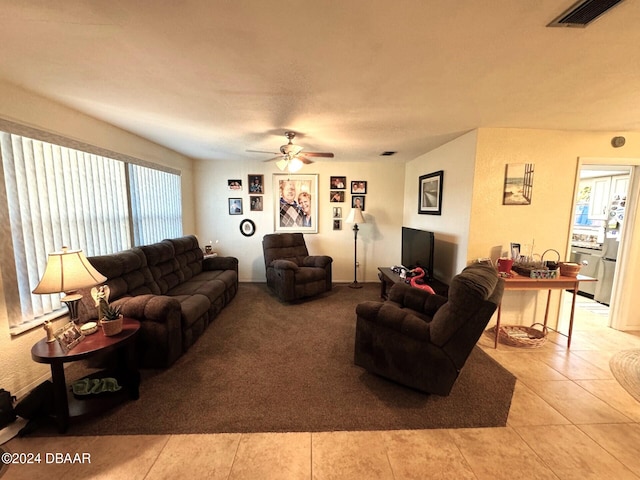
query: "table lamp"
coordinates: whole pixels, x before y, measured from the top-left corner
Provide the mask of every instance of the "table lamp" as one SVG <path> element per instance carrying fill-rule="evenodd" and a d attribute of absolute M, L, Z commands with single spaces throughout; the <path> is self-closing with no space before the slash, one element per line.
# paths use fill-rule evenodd
<path fill-rule="evenodd" d="M 362 210 L 358 207 L 355 207 L 351 209 L 349 214 L 346 219 L 346 223 L 353 223 L 354 239 L 354 279 L 353 283 L 348 286 L 354 288 L 362 288 L 362 285 L 359 284 L 357 280 L 357 237 L 359 229 L 358 224 L 366 223 L 366 222 L 362 214 Z"/>
<path fill-rule="evenodd" d="M 49 253 L 48 260 L 43 277 L 32 293 L 37 294 L 47 294 L 64 292 L 65 296 L 60 300 L 67 304 L 71 322 L 78 323 L 78 303 L 83 296 L 75 292 L 79 289 L 94 286 L 104 282 L 108 279 L 93 267 L 81 250 L 68 250 L 68 247 L 62 247 L 62 251 Z"/>

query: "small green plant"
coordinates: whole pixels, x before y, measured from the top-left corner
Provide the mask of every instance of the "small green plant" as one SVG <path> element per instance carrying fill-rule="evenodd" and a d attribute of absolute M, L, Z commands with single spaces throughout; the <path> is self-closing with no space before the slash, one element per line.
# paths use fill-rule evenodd
<path fill-rule="evenodd" d="M 101 299 L 100 305 L 100 309 L 102 313 L 103 317 L 102 317 L 105 321 L 109 321 L 116 320 L 120 317 L 121 311 L 121 306 L 114 306 L 109 304 L 105 301 Z"/>

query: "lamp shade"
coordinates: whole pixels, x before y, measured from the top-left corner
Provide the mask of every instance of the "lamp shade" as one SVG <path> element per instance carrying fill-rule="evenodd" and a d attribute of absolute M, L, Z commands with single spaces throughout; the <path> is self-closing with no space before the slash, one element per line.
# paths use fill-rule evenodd
<path fill-rule="evenodd" d="M 360 208 L 356 207 L 351 209 L 345 221 L 347 223 L 352 223 L 359 224 L 366 223 L 366 222 L 362 214 L 362 210 Z"/>
<path fill-rule="evenodd" d="M 48 255 L 48 260 L 43 277 L 33 291 L 34 294 L 44 294 L 74 291 L 78 289 L 93 286 L 104 282 L 108 279 L 99 272 L 91 265 L 86 257 L 81 250 L 69 250 L 64 246 L 61 252 L 53 252 Z"/>

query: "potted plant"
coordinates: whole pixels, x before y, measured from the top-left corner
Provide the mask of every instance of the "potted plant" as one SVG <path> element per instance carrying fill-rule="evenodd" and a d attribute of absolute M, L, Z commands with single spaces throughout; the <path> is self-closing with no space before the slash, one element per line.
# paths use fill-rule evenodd
<path fill-rule="evenodd" d="M 116 335 L 122 331 L 123 321 L 123 316 L 121 313 L 121 307 L 109 304 L 103 299 L 100 303 L 100 310 L 102 314 L 100 321 L 103 328 L 103 333 L 107 336 Z"/>

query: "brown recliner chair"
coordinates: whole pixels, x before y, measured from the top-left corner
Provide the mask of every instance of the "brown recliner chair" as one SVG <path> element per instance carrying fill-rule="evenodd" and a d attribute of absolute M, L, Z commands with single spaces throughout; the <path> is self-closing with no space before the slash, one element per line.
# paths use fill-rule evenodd
<path fill-rule="evenodd" d="M 384 303 L 369 301 L 361 303 L 356 307 L 355 363 L 369 371 L 420 391 L 445 396 L 449 394 L 460 372 L 500 302 L 504 288 L 504 282 L 491 265 L 473 264 L 454 277 L 449 288 L 448 299 L 401 283 L 394 285 L 390 291 L 388 300 Z"/>
<path fill-rule="evenodd" d="M 282 301 L 291 301 L 312 296 L 331 290 L 332 286 L 332 263 L 333 259 L 329 256 L 310 256 L 302 233 L 265 234 L 262 242 L 266 272 L 267 285 Z"/>

